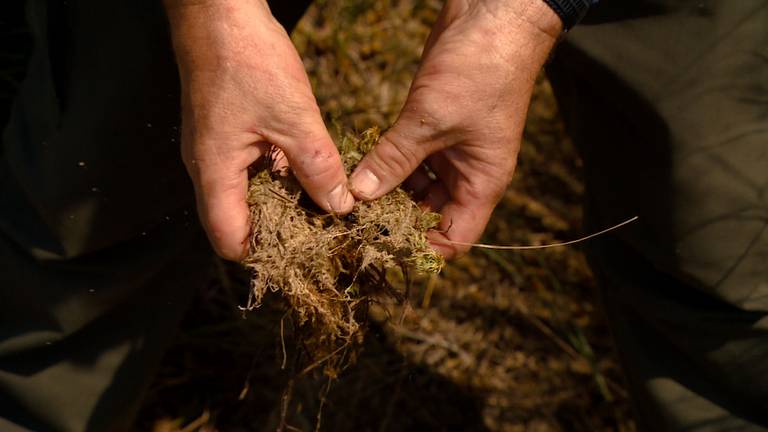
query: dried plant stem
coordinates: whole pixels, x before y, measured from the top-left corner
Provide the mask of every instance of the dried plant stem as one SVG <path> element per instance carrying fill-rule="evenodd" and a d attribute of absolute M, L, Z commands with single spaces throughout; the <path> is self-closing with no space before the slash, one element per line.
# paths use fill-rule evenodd
<path fill-rule="evenodd" d="M 480 248 L 498 250 L 534 250 L 565 246 L 580 243 L 620 228 L 639 219 L 639 216 L 635 216 L 620 223 L 595 233 L 573 240 L 564 242 L 541 245 L 499 245 L 461 242 L 449 240 L 431 240 L 431 242 L 441 244 L 446 244 L 475 247 Z"/>

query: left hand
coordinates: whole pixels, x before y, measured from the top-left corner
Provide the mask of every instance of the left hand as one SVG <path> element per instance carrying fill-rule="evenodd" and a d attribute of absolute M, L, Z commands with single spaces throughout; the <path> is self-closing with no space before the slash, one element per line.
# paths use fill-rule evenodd
<path fill-rule="evenodd" d="M 449 244 L 445 241 L 474 242 L 479 238 L 513 174 L 534 81 L 562 29 L 561 19 L 541 0 L 447 0 L 426 44 L 420 67 L 414 79 L 405 105 L 396 122 L 358 166 L 350 179 L 353 195 L 365 200 L 378 198 L 404 182 L 424 204 L 442 215 L 440 230 L 430 233 L 435 248 L 449 259 L 467 251 L 468 247 Z M 437 177 L 433 181 L 420 166 L 426 164 Z"/>
<path fill-rule="evenodd" d="M 354 199 L 347 187 L 348 182 L 339 154 L 324 124 L 302 62 L 286 31 L 272 15 L 266 0 L 165 0 L 178 65 L 182 91 L 182 156 L 195 188 L 200 218 L 214 248 L 220 256 L 232 260 L 241 260 L 247 251 L 250 226 L 247 203 L 248 167 L 273 146 L 283 151 L 294 174 L 314 201 L 326 211 L 343 214 L 352 210 Z"/>

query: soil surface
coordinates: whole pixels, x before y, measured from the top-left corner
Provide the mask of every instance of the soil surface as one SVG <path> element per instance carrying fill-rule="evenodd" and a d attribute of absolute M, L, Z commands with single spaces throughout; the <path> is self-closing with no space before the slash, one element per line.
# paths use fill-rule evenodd
<path fill-rule="evenodd" d="M 477 250 L 447 265 L 440 275 L 414 281 L 405 304 L 386 303 L 370 312 L 371 327 L 357 362 L 334 381 L 320 375 L 293 381 L 291 325 L 284 320 L 285 305 L 278 295 L 267 296 L 262 307 L 244 315 L 237 307 L 247 301 L 249 275 L 233 265 L 219 262 L 218 277 L 197 299 L 165 359 L 140 412 L 138 429 L 161 431 L 240 431 L 275 430 L 283 419 L 287 430 L 315 430 L 340 431 L 429 431 L 433 430 L 532 431 L 634 431 L 625 386 L 594 292 L 594 283 L 585 259 L 578 248 L 566 247 L 536 251 L 508 252 Z M 442 3 L 436 0 L 325 0 L 316 2 L 293 34 L 313 83 L 319 103 L 331 129 L 361 131 L 371 126 L 386 127 L 395 119 L 407 93 L 424 42 Z M 565 135 L 549 85 L 543 77 L 536 86 L 516 175 L 481 241 L 498 244 L 542 244 L 580 237 L 582 189 L 580 158 Z"/>

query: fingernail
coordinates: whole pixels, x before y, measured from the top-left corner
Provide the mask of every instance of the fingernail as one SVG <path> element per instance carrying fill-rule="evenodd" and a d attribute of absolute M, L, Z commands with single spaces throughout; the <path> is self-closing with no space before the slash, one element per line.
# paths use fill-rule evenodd
<path fill-rule="evenodd" d="M 379 188 L 380 182 L 379 178 L 368 169 L 365 169 L 361 171 L 354 173 L 350 181 L 352 190 L 354 190 L 364 197 L 373 197 Z"/>
<path fill-rule="evenodd" d="M 354 204 L 354 198 L 347 188 L 343 183 L 336 186 L 330 193 L 328 203 L 330 208 L 337 213 L 345 213 L 351 210 Z"/>

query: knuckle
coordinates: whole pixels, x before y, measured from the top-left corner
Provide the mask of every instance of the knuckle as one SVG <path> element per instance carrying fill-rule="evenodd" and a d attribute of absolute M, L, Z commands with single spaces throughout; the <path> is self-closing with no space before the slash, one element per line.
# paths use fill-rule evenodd
<path fill-rule="evenodd" d="M 386 135 L 380 138 L 379 142 L 374 150 L 375 158 L 371 161 L 380 171 L 388 174 L 401 175 L 412 172 L 424 159 L 424 155 L 418 146 L 403 143 L 401 140 L 394 140 Z"/>
<path fill-rule="evenodd" d="M 309 182 L 323 182 L 327 180 L 335 180 L 339 176 L 341 164 L 340 158 L 335 152 L 319 147 L 310 147 L 308 151 L 303 153 L 291 164 L 294 168 L 295 173 L 300 177 Z"/>

